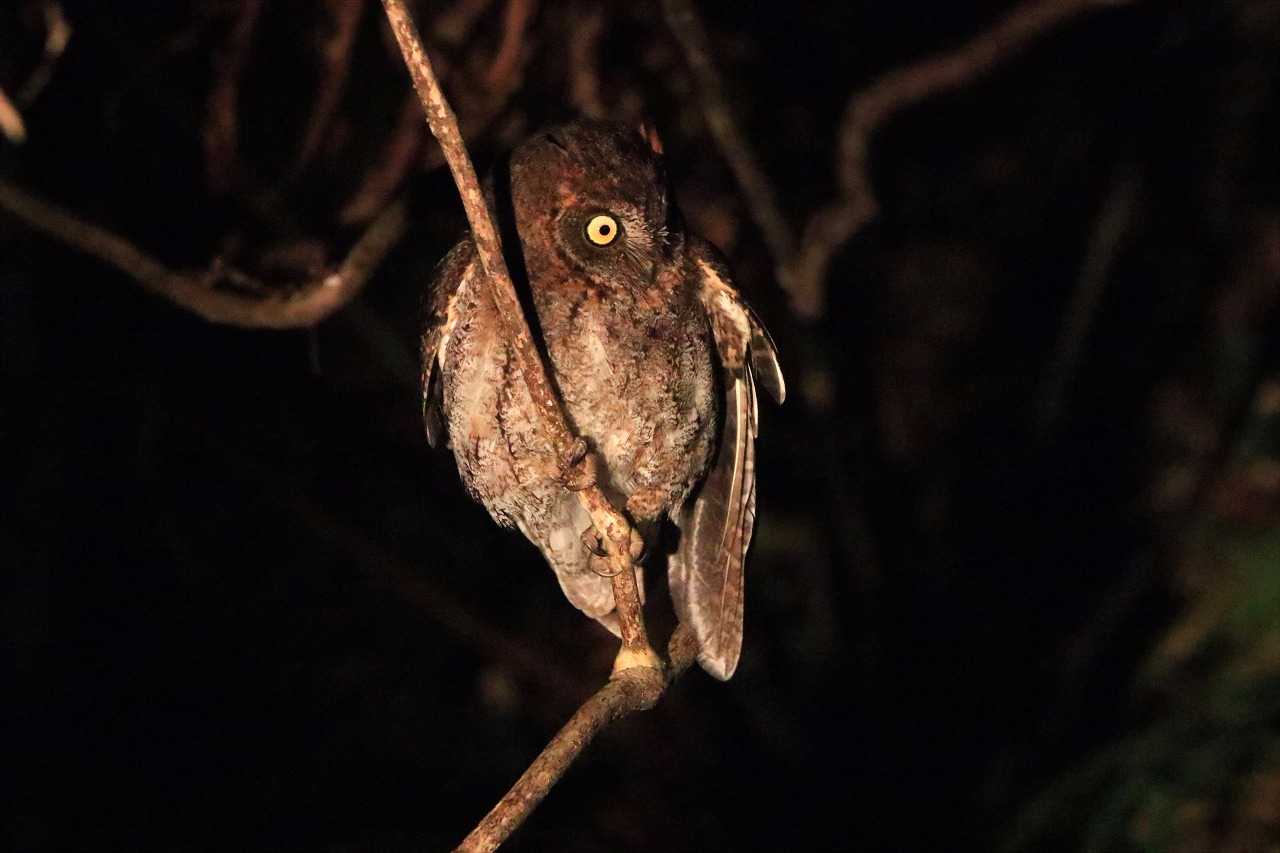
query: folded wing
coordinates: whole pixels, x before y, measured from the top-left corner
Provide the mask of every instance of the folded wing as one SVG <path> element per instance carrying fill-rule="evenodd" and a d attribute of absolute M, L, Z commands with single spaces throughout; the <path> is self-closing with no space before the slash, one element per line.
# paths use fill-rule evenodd
<path fill-rule="evenodd" d="M 693 629 L 700 643 L 699 662 L 706 671 L 723 681 L 732 676 L 739 660 L 742 641 L 744 601 L 744 563 L 754 527 L 756 489 L 754 444 L 758 429 L 756 379 L 779 404 L 785 398 L 785 387 L 773 343 L 760 321 L 733 286 L 722 257 L 708 244 L 699 240 L 690 246 L 690 274 L 697 278 L 699 297 L 708 318 L 720 363 L 723 398 L 723 421 L 716 458 L 693 498 L 673 514 L 681 533 L 679 546 L 669 561 L 669 582 L 677 615 Z"/>
<path fill-rule="evenodd" d="M 441 371 L 449 338 L 457 318 L 454 309 L 455 297 L 462 285 L 476 270 L 474 246 L 468 236 L 456 244 L 438 265 L 431 284 L 423 301 L 420 346 L 420 384 L 424 426 L 429 445 L 435 448 L 447 443 L 447 430 L 443 419 Z"/>

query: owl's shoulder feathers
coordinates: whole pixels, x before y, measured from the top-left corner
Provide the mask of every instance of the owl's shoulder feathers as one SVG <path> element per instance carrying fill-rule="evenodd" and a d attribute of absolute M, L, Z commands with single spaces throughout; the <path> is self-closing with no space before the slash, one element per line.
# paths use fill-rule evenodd
<path fill-rule="evenodd" d="M 456 300 L 463 283 L 473 275 L 476 265 L 476 253 L 469 234 L 454 246 L 437 265 L 431 286 L 426 291 L 423 301 L 420 346 L 421 363 L 420 384 L 424 425 L 429 444 L 433 447 L 441 446 L 447 438 L 442 409 L 442 389 L 440 371 L 451 333 L 457 321 Z"/>

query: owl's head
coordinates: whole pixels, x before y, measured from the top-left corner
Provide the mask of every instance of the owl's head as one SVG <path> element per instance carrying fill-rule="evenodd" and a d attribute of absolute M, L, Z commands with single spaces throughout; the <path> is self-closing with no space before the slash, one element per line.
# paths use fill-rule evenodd
<path fill-rule="evenodd" d="M 680 229 L 674 208 L 668 201 L 667 182 L 660 155 L 636 129 L 617 123 L 578 121 L 538 132 L 512 152 L 509 163 L 509 198 L 527 269 L 533 281 L 562 269 L 604 287 L 647 287 L 680 244 Z"/>

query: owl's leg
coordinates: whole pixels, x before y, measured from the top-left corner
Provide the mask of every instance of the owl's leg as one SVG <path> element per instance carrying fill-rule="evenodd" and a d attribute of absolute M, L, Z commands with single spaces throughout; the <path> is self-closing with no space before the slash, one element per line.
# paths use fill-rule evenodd
<path fill-rule="evenodd" d="M 530 537 L 538 546 L 555 572 L 562 589 L 571 603 L 588 615 L 608 625 L 607 615 L 615 608 L 611 581 L 597 573 L 591 563 L 594 556 L 580 532 L 584 526 L 590 530 L 590 518 L 573 496 L 561 492 L 552 512 L 538 520 L 537 529 L 529 531 Z"/>

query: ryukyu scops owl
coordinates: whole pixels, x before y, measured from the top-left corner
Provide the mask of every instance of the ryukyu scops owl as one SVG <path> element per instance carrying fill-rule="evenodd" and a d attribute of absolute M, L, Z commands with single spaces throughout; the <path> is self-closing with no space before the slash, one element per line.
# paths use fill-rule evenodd
<path fill-rule="evenodd" d="M 538 133 L 516 149 L 489 189 L 500 219 L 514 227 L 537 323 L 570 427 L 598 456 L 600 486 L 652 545 L 666 516 L 679 528 L 679 543 L 667 558 L 670 591 L 678 616 L 695 630 L 702 667 L 721 680 L 731 677 L 742 649 L 743 567 L 755 517 L 754 443 L 757 431 L 756 382 L 781 403 L 785 390 L 772 340 L 733 284 L 720 252 L 698 237 L 686 233 L 669 196 L 661 157 L 638 131 L 614 123 L 576 122 Z M 465 487 L 502 527 L 516 527 L 541 550 L 570 602 L 617 634 L 611 581 L 601 569 L 589 516 L 558 479 L 560 463 L 543 433 L 469 239 L 464 239 L 442 260 L 427 298 L 422 339 L 422 392 L 428 438 L 434 447 L 447 437 Z"/>

